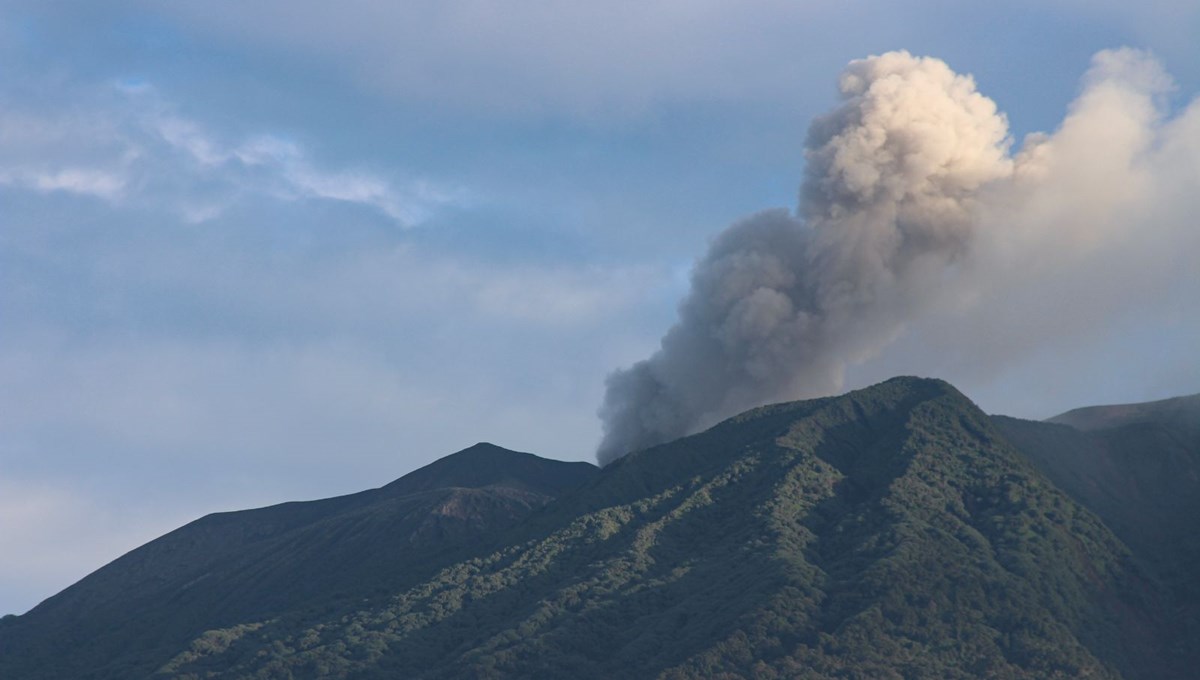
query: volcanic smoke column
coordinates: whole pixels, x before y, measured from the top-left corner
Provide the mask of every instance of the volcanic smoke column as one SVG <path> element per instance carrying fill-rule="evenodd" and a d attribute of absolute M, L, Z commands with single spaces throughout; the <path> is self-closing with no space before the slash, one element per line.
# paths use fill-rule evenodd
<path fill-rule="evenodd" d="M 905 321 L 920 311 L 923 298 L 969 247 L 976 218 L 976 197 L 983 186 L 1012 174 L 1006 120 L 992 101 L 977 92 L 972 78 L 954 73 L 940 60 L 893 52 L 850 63 L 839 79 L 842 105 L 811 125 L 806 151 L 807 167 L 797 216 L 778 209 L 750 216 L 720 234 L 694 269 L 690 293 L 680 305 L 679 318 L 650 358 L 610 375 L 600 413 L 605 433 L 596 455 L 602 465 L 633 451 L 696 432 L 742 410 L 773 401 L 825 395 L 839 390 L 846 366 L 868 359 L 899 334 Z"/>

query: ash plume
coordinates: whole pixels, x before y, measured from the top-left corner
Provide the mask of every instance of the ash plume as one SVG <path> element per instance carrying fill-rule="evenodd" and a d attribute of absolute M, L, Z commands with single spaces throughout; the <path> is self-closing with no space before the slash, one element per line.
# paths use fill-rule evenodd
<path fill-rule="evenodd" d="M 1118 142 L 1149 144 L 1173 128 L 1195 146 L 1200 108 L 1194 105 L 1170 127 L 1153 118 L 1166 79 L 1151 57 L 1129 49 L 1098 53 L 1072 114 L 1055 135 L 1031 135 L 1018 155 L 1011 155 L 1007 121 L 993 101 L 979 93 L 971 76 L 954 73 L 944 62 L 899 51 L 851 62 L 839 78 L 840 106 L 812 123 L 806 145 L 806 170 L 797 211 L 770 210 L 747 217 L 718 235 L 693 270 L 690 291 L 679 307 L 679 318 L 651 357 L 610 375 L 600 413 L 605 431 L 596 456 L 602 465 L 633 451 L 693 433 L 748 408 L 775 401 L 823 396 L 841 390 L 846 368 L 874 358 L 913 323 L 933 311 L 968 314 L 1006 281 L 1013 263 L 1033 262 L 1024 274 L 1031 281 L 1052 268 L 1036 264 L 1048 248 L 1072 236 L 1088 206 L 1070 186 L 1072 152 L 1105 142 L 1104 121 L 1135 117 Z M 1092 171 L 1117 164 L 1091 160 Z M 1081 220 L 1095 225 L 1108 213 Z M 1105 97 L 1104 107 L 1088 105 Z M 1062 225 L 1045 224 L 1056 216 Z"/>

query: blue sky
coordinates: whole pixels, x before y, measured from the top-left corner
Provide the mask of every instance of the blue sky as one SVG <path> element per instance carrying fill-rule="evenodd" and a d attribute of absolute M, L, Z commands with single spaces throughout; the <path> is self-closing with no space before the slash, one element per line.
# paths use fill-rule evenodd
<path fill-rule="evenodd" d="M 1016 145 L 1027 133 L 1058 128 L 1096 51 L 1125 45 L 1151 51 L 1175 80 L 1163 111 L 1180 111 L 1200 90 L 1200 7 L 1185 2 L 744 2 L 342 2 L 30 2 L 0 1 L 0 553 L 0 612 L 21 612 L 130 548 L 205 513 L 345 493 L 378 486 L 438 457 L 482 440 L 563 459 L 590 459 L 601 432 L 596 415 L 606 375 L 653 352 L 687 290 L 689 269 L 715 234 L 740 217 L 770 207 L 795 207 L 808 122 L 835 105 L 837 75 L 848 61 L 899 48 L 944 59 L 1004 110 Z M 952 313 L 905 334 L 887 353 L 849 373 L 848 388 L 897 372 L 932 374 L 951 380 L 990 411 L 1037 418 L 1088 403 L 1144 400 L 1200 391 L 1195 264 L 1189 272 L 1133 290 L 1154 300 L 1130 299 L 1119 318 L 1095 313 L 1060 342 L 1048 337 L 978 371 L 970 353 L 930 352 L 928 339 L 955 322 Z M 1144 271 L 1180 272 L 1151 249 L 1139 255 Z"/>

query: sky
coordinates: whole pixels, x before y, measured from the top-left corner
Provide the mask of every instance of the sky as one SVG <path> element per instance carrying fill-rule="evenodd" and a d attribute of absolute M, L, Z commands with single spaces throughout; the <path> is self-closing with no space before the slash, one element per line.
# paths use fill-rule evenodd
<path fill-rule="evenodd" d="M 1096 53 L 1126 46 L 1142 51 L 1171 77 L 1155 90 L 1156 119 L 1176 120 L 1200 91 L 1200 6 L 1186 1 L 1096 2 L 673 1 L 585 3 L 465 0 L 324 3 L 305 0 L 45 2 L 0 0 L 0 555 L 0 614 L 24 611 L 135 546 L 207 513 L 348 493 L 377 486 L 480 440 L 563 460 L 594 460 L 607 375 L 653 354 L 689 290 L 689 271 L 730 223 L 768 208 L 796 210 L 809 124 L 838 103 L 838 76 L 850 61 L 899 49 L 942 60 L 996 103 L 1016 149 L 1030 133 L 1055 133 L 1078 104 Z M 989 324 L 950 305 L 897 329 L 893 343 L 850 367 L 841 387 L 856 388 L 899 373 L 945 377 L 988 411 L 1038 419 L 1081 405 L 1138 401 L 1200 392 L 1200 316 L 1194 230 L 1170 232 L 1104 270 L 1075 267 L 1056 298 L 1030 286 L 988 291 Z M 1076 310 L 1067 332 L 1011 329 Z M 1169 206 L 1141 211 L 1148 226 L 1181 214 Z M 1045 271 L 1076 243 L 1045 250 Z M 1184 172 L 1173 195 L 1200 195 Z"/>

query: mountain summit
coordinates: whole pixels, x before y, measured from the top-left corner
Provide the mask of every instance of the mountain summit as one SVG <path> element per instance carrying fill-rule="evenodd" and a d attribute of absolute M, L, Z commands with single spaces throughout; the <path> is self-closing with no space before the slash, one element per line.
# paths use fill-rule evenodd
<path fill-rule="evenodd" d="M 633 677 L 690 678 L 1187 678 L 1195 644 L 1163 571 L 1127 546 L 1077 495 L 1063 489 L 991 419 L 950 385 L 937 380 L 898 378 L 844 396 L 760 407 L 689 437 L 631 454 L 604 468 L 554 462 L 478 444 L 377 490 L 343 498 L 207 517 L 131 553 L 0 629 L 0 676 L 29 678 L 426 678 Z"/>

